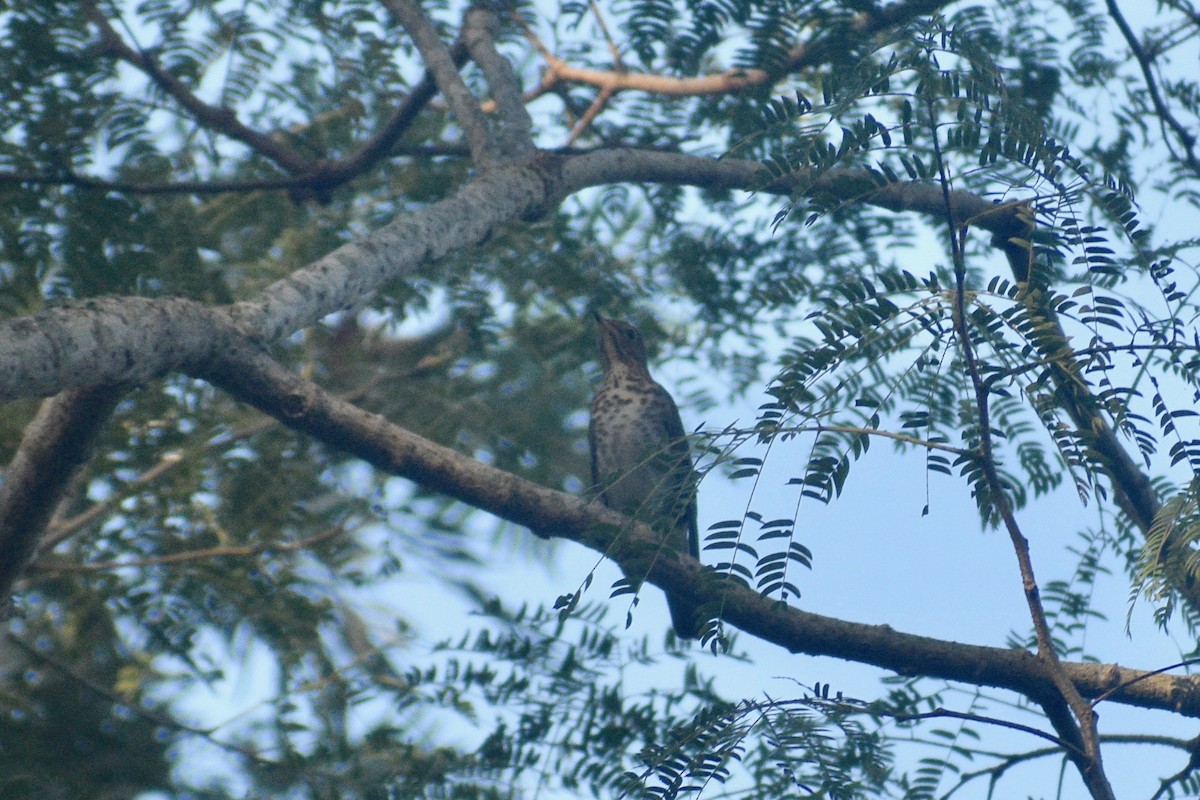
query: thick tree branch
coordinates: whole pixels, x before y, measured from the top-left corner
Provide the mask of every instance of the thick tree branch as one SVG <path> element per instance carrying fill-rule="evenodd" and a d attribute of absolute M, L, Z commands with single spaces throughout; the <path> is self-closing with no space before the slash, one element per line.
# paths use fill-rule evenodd
<path fill-rule="evenodd" d="M 689 557 L 646 559 L 646 552 L 656 552 L 659 538 L 649 528 L 595 504 L 534 484 L 428 440 L 333 396 L 287 370 L 247 342 L 219 349 L 209 363 L 197 366 L 194 373 L 293 428 L 362 459 L 381 470 L 407 479 L 544 535 L 572 540 L 613 558 L 630 576 L 652 583 L 697 606 L 708 605 L 720 594 L 723 619 L 741 630 L 793 652 L 826 655 L 881 667 L 905 675 L 920 675 L 1014 691 L 1040 702 L 1059 695 L 1042 661 L 1026 651 L 956 643 L 897 632 L 889 627 L 847 622 L 788 608 L 740 584 L 721 579 Z M 1063 670 L 1083 695 L 1094 698 L 1111 691 L 1106 700 L 1138 707 L 1160 709 L 1200 718 L 1200 676 L 1173 677 L 1111 665 L 1063 662 Z"/>
<path fill-rule="evenodd" d="M 69 388 L 93 385 L 140 385 L 180 367 L 185 361 L 204 357 L 213 345 L 214 324 L 222 319 L 222 313 L 188 300 L 112 296 L 48 309 L 31 316 L 6 320 L 0 326 L 0 402 L 20 397 L 48 396 Z"/>
<path fill-rule="evenodd" d="M 499 225 L 541 214 L 549 194 L 542 171 L 529 167 L 496 166 L 467 183 L 453 196 L 427 207 L 399 217 L 356 242 L 344 246 L 267 287 L 256 301 L 239 303 L 229 311 L 240 327 L 265 342 L 274 342 L 320 320 L 324 316 L 362 302 L 386 282 L 411 276 L 417 269 L 456 250 L 473 246 L 489 237 Z"/>
<path fill-rule="evenodd" d="M 623 182 L 693 186 L 711 190 L 737 190 L 785 195 L 797 192 L 831 196 L 845 203 L 860 202 L 899 212 L 912 212 L 942 220 L 946 215 L 946 202 L 941 187 L 934 183 L 909 184 L 891 183 L 880 185 L 876 178 L 864 170 L 839 168 L 816 173 L 801 169 L 785 177 L 776 177 L 759 162 L 733 158 L 717 160 L 671 152 L 626 148 L 612 148 L 563 156 L 560 169 L 564 186 L 574 191 L 587 187 Z M 1019 217 L 1020 203 L 997 204 L 970 192 L 960 190 L 948 192 L 951 216 L 957 226 L 969 221 L 971 225 L 1007 239 L 1025 231 L 1025 225 Z"/>
<path fill-rule="evenodd" d="M 0 320 L 0 401 L 21 397 L 49 395 L 73 386 L 104 383 L 141 383 L 206 354 L 213 343 L 208 332 L 226 312 L 240 330 L 262 343 L 273 343 L 338 310 L 356 305 L 388 281 L 403 279 L 428 262 L 486 239 L 499 225 L 537 216 L 580 188 L 620 182 L 656 183 L 785 194 L 800 186 L 809 192 L 824 192 L 839 199 L 943 218 L 947 200 L 935 184 L 879 184 L 866 172 L 839 168 L 815 175 L 801 171 L 784 179 L 776 178 L 758 162 L 736 159 L 719 160 L 658 151 L 615 148 L 582 153 L 544 154 L 525 166 L 501 166 L 478 175 L 450 198 L 401 217 L 356 242 L 348 244 L 266 288 L 256 300 L 240 303 L 224 311 L 207 310 L 186 301 L 113 297 L 52 309 L 30 317 Z M 1139 525 L 1148 525 L 1157 507 L 1148 483 L 1109 428 L 1096 431 L 1096 449 L 1109 461 L 1118 499 Z M 948 194 L 953 223 L 987 229 L 999 246 L 1029 235 L 1018 204 L 996 204 L 968 192 L 955 191 Z M 1200 607 L 1200 588 L 1181 581 L 1179 587 L 1196 607 Z"/>
<path fill-rule="evenodd" d="M 469 182 L 453 197 L 399 218 L 358 241 L 346 245 L 264 289 L 257 301 L 240 303 L 226 309 L 212 310 L 186 300 L 109 297 L 52 308 L 31 316 L 0 320 L 0 402 L 20 397 L 46 396 L 73 386 L 107 383 L 141 384 L 178 367 L 182 362 L 204 357 L 212 345 L 213 330 L 231 321 L 245 334 L 265 343 L 276 342 L 336 311 L 356 305 L 386 282 L 412 275 L 418 267 L 486 239 L 498 225 L 531 216 L 541 209 L 549 192 L 538 169 L 498 167 Z"/>
<path fill-rule="evenodd" d="M 0 605 L 7 605 L 14 583 L 36 548 L 41 533 L 76 471 L 90 455 L 93 444 L 124 391 L 120 386 L 97 387 L 72 389 L 44 402 L 36 415 L 26 428 L 20 446 L 4 473 L 3 483 L 0 487 Z"/>

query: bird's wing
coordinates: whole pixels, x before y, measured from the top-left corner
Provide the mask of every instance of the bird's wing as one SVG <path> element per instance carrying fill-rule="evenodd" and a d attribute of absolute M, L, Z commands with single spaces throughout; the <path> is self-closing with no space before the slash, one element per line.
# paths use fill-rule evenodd
<path fill-rule="evenodd" d="M 664 389 L 656 384 L 655 399 L 671 412 L 662 415 L 664 439 L 671 442 L 671 453 L 690 452 L 678 407 L 669 393 Z"/>
<path fill-rule="evenodd" d="M 661 403 L 671 412 L 662 415 L 663 429 L 663 441 L 669 442 L 668 453 L 672 462 L 670 469 L 674 472 L 678 470 L 680 484 L 689 494 L 687 507 L 682 516 L 682 520 L 687 526 L 687 543 L 689 555 L 699 560 L 698 510 L 696 496 L 696 477 L 690 453 L 690 447 L 677 405 L 669 393 L 659 385 L 656 393 Z"/>
<path fill-rule="evenodd" d="M 692 494 L 686 514 L 687 527 L 688 551 L 693 558 L 699 560 L 700 554 L 700 547 L 698 525 L 698 506 L 696 498 L 696 494 L 693 483 Z"/>
<path fill-rule="evenodd" d="M 590 460 L 591 480 L 594 485 L 599 483 L 598 467 L 597 462 L 597 455 L 596 426 L 594 420 L 594 410 L 589 416 L 588 439 Z"/>

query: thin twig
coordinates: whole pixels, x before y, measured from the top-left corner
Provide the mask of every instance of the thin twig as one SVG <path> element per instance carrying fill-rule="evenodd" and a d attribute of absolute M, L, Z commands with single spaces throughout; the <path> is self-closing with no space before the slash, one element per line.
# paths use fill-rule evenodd
<path fill-rule="evenodd" d="M 1104 772 L 1094 711 L 1068 677 L 1057 654 L 1034 572 L 1028 543 L 1017 522 L 995 462 L 990 415 L 989 385 L 983 378 L 967 322 L 965 240 L 969 228 L 966 223 L 959 225 L 947 214 L 954 269 L 955 291 L 952 319 L 974 395 L 979 433 L 979 465 L 992 498 L 992 505 L 1008 533 L 1018 562 L 1023 588 L 1038 644 L 1038 655 L 1061 699 L 1071 711 L 1074 721 L 1068 715 L 1056 712 L 1054 701 L 1041 703 L 1063 739 L 1071 744 L 1068 752 L 1093 796 L 1098 800 L 1116 800 L 1112 788 Z M 932 144 L 939 171 L 939 181 L 947 210 L 951 209 L 950 182 L 935 129 Z M 937 114 L 930 99 L 930 118 Z"/>
<path fill-rule="evenodd" d="M 863 39 L 948 5 L 951 0 L 904 0 L 881 9 L 858 14 L 847 25 L 826 31 L 820 40 L 797 43 L 779 69 L 770 71 L 761 69 L 730 69 L 721 73 L 694 78 L 680 78 L 627 71 L 622 65 L 612 71 L 586 69 L 572 66 L 550 53 L 522 23 L 527 36 L 546 61 L 551 77 L 542 79 L 552 83 L 561 80 L 583 83 L 614 91 L 635 90 L 668 96 L 689 97 L 740 92 L 752 87 L 769 86 L 785 75 L 837 57 L 845 52 L 845 36 L 849 34 Z"/>
<path fill-rule="evenodd" d="M 1071 743 L 1051 734 L 1034 727 L 999 718 L 974 713 L 955 711 L 939 707 L 933 711 L 907 715 L 897 714 L 891 716 L 898 722 L 917 721 L 938 718 L 948 718 L 980 722 L 986 724 L 1026 733 L 1050 741 L 1062 750 L 1074 750 L 1080 755 L 1085 755 Z"/>
<path fill-rule="evenodd" d="M 1120 10 L 1115 0 L 1106 0 L 1106 7 L 1138 63 L 1144 78 L 1148 93 L 1151 99 L 1168 145 L 1171 137 L 1167 135 L 1169 129 L 1183 146 L 1185 153 L 1182 160 L 1194 171 L 1199 165 L 1195 154 L 1196 136 L 1173 115 L 1163 99 L 1153 72 L 1153 60 L 1145 50 Z"/>
<path fill-rule="evenodd" d="M 35 564 L 32 569 L 41 572 L 70 572 L 74 573 L 108 571 L 120 569 L 177 564 L 223 557 L 246 557 L 268 553 L 301 551 L 319 543 L 346 533 L 346 529 L 340 525 L 295 542 L 270 543 L 241 546 L 222 546 L 188 551 L 136 560 L 101 562 L 77 564 L 53 560 L 45 561 Z"/>
<path fill-rule="evenodd" d="M 602 34 L 609 48 L 610 54 L 612 58 L 614 66 L 618 71 L 625 71 L 620 50 L 611 34 L 598 5 L 594 0 L 589 0 L 589 7 Z"/>
<path fill-rule="evenodd" d="M 223 133 L 245 144 L 255 152 L 278 165 L 291 174 L 302 174 L 310 171 L 312 164 L 277 138 L 254 130 L 240 121 L 230 108 L 206 104 L 181 80 L 167 70 L 150 55 L 135 49 L 126 43 L 112 26 L 94 0 L 87 0 L 84 5 L 85 16 L 99 31 L 101 42 L 106 52 L 140 70 L 206 128 Z"/>
<path fill-rule="evenodd" d="M 76 532 L 105 514 L 139 488 L 155 481 L 175 468 L 183 461 L 183 455 L 178 451 L 171 451 L 162 455 L 159 461 L 126 484 L 126 491 L 102 501 L 95 502 L 84 511 L 69 518 L 61 520 L 52 520 L 47 529 L 47 533 L 39 542 L 35 559 L 42 554 L 51 551 L 59 544 L 73 536 Z"/>
<path fill-rule="evenodd" d="M 33 645 L 13 633 L 5 634 L 7 640 L 15 645 L 31 657 L 56 669 L 95 693 L 128 710 L 133 714 L 155 724 L 201 736 L 226 749 L 232 750 L 242 755 L 250 755 L 237 746 L 225 744 L 211 738 L 214 730 L 187 725 L 168 715 L 162 715 L 145 708 L 141 703 L 134 701 L 103 685 L 77 670 L 73 666 Z"/>
<path fill-rule="evenodd" d="M 207 181 L 145 182 L 110 180 L 79 174 L 68 170 L 50 174 L 23 172 L 0 172 L 0 185 L 19 186 L 76 186 L 82 188 L 142 195 L 246 193 L 256 191 L 288 190 L 304 186 L 313 182 L 312 174 L 285 176 L 255 180 Z"/>
<path fill-rule="evenodd" d="M 589 107 L 573 126 L 568 136 L 565 146 L 571 146 L 578 140 L 607 105 L 609 100 L 615 95 L 616 90 L 611 87 L 602 87 Z"/>

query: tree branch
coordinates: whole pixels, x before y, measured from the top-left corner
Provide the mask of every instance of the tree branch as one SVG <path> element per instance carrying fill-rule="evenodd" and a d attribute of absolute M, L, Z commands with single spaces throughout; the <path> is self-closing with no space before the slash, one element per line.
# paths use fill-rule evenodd
<path fill-rule="evenodd" d="M 113 386 L 72 389 L 45 401 L 26 429 L 16 453 L 6 469 L 0 491 L 0 606 L 6 605 L 11 595 L 13 585 L 33 553 L 43 530 L 76 471 L 87 459 L 100 431 L 126 390 Z"/>
<path fill-rule="evenodd" d="M 532 120 L 525 106 L 518 80 L 509 61 L 496 50 L 495 41 L 500 22 L 495 12 L 483 6 L 475 5 L 468 9 L 464 17 L 463 39 L 474 61 L 484 73 L 497 108 L 498 123 L 493 130 L 494 147 L 498 155 L 507 159 L 520 161 L 532 154 L 534 149 Z"/>
<path fill-rule="evenodd" d="M 80 564 L 56 560 L 39 561 L 31 569 L 43 572 L 95 572 L 142 568 L 152 566 L 170 565 L 221 558 L 239 557 L 243 558 L 269 553 L 297 552 L 308 549 L 322 542 L 346 534 L 345 528 L 338 526 L 296 541 L 273 542 L 240 546 L 231 545 L 191 550 L 135 560 L 85 563 Z"/>
<path fill-rule="evenodd" d="M 613 70 L 597 70 L 573 66 L 554 55 L 526 28 L 527 36 L 546 61 L 547 71 L 542 80 L 543 85 L 550 86 L 560 82 L 571 82 L 595 86 L 610 96 L 622 91 L 632 90 L 670 97 L 692 97 L 739 93 L 748 89 L 771 86 L 790 73 L 846 58 L 849 41 L 866 39 L 951 4 L 952 0 L 904 0 L 882 8 L 865 11 L 844 20 L 827 20 L 818 38 L 794 45 L 781 65 L 775 69 L 730 69 L 716 74 L 685 78 L 627 71 L 619 67 Z"/>
<path fill-rule="evenodd" d="M 1197 137 L 1173 115 L 1163 99 L 1153 69 L 1153 60 L 1142 45 L 1125 18 L 1115 0 L 1106 0 L 1107 9 L 1138 64 L 1163 134 L 1164 141 L 1170 150 L 1171 133 L 1178 140 L 1184 150 L 1181 161 L 1195 172 L 1200 166 L 1195 151 Z"/>
<path fill-rule="evenodd" d="M 956 335 L 972 388 L 979 439 L 979 463 L 993 512 L 1000 518 L 1009 537 L 1019 566 L 1023 590 L 1037 642 L 1037 654 L 1056 689 L 1056 694 L 1040 701 L 1049 719 L 1064 741 L 1071 745 L 1065 750 L 1093 797 L 1099 800 L 1115 800 L 1111 785 L 1104 771 L 1093 709 L 1083 698 L 1065 672 L 1054 645 L 1033 567 L 1028 541 L 1020 529 L 995 460 L 990 408 L 991 388 L 982 375 L 966 313 L 967 275 L 965 244 L 968 233 L 967 224 L 955 226 L 950 214 L 950 182 L 935 131 L 934 143 L 947 217 L 947 229 L 952 253 L 955 285 L 953 319 Z M 932 107 L 930 117 L 937 118 Z"/>
<path fill-rule="evenodd" d="M 245 144 L 255 152 L 293 174 L 301 174 L 310 170 L 310 162 L 276 138 L 259 132 L 242 123 L 230 108 L 208 105 L 197 97 L 187 85 L 160 65 L 154 58 L 131 47 L 122 39 L 93 0 L 84 3 L 84 12 L 87 18 L 98 30 L 102 44 L 106 52 L 140 70 L 173 99 L 199 123 L 209 129 L 226 135 Z"/>
<path fill-rule="evenodd" d="M 458 121 L 474 160 L 481 165 L 492 160 L 492 144 L 489 140 L 486 121 L 479 107 L 479 102 L 464 82 L 447 48 L 441 40 L 429 18 L 419 4 L 411 0 L 383 0 L 383 4 L 412 38 L 428 69 Z"/>
<path fill-rule="evenodd" d="M 602 507 L 532 483 L 430 441 L 337 398 L 278 365 L 263 352 L 246 343 L 220 349 L 209 363 L 199 366 L 193 373 L 295 429 L 359 458 L 381 470 L 410 480 L 548 537 L 568 538 L 608 556 L 637 580 L 644 579 L 697 607 L 722 593 L 723 619 L 741 630 L 793 652 L 826 655 L 881 667 L 905 675 L 919 674 L 970 684 L 1008 689 L 1039 701 L 1058 694 L 1044 664 L 1027 651 L 948 642 L 894 631 L 889 627 L 846 622 L 785 607 L 741 584 L 722 579 L 690 557 L 645 559 L 646 552 L 656 552 L 659 539 L 649 528 Z M 1114 689 L 1109 701 L 1200 718 L 1200 676 L 1173 677 L 1110 665 L 1063 662 L 1062 668 L 1083 695 L 1094 698 Z"/>
<path fill-rule="evenodd" d="M 380 160 L 392 154 L 400 137 L 409 130 L 419 114 L 437 93 L 437 85 L 431 73 L 427 70 L 421 81 L 416 84 L 380 130 L 347 157 L 323 164 L 316 174 L 308 176 L 304 186 L 316 195 L 327 194 L 333 189 L 366 172 Z M 450 47 L 449 56 L 456 70 L 466 63 L 468 55 L 466 46 L 460 40 Z"/>
<path fill-rule="evenodd" d="M 877 186 L 867 173 L 836 169 L 817 176 L 799 172 L 787 180 L 775 179 L 757 162 L 734 159 L 721 160 L 636 149 L 619 148 L 580 154 L 544 155 L 528 165 L 501 165 L 477 175 L 451 197 L 403 216 L 268 286 L 254 300 L 215 310 L 185 300 L 109 297 L 55 307 L 31 316 L 0 320 L 0 402 L 18 397 L 45 396 L 73 386 L 103 383 L 143 383 L 209 351 L 212 331 L 229 321 L 243 333 L 265 343 L 274 343 L 336 311 L 357 305 L 387 282 L 410 277 L 423 265 L 487 239 L 500 225 L 538 216 L 570 194 L 593 185 L 616 182 L 663 183 L 781 193 L 804 181 L 814 190 L 891 209 L 938 214 L 945 204 L 937 186 Z M 1016 206 L 997 206 L 967 192 L 950 193 L 955 219 L 972 218 L 974 223 L 999 235 L 1011 231 Z"/>
<path fill-rule="evenodd" d="M 894 211 L 944 217 L 947 203 L 956 225 L 968 224 L 991 232 L 995 243 L 1009 251 L 1009 241 L 1029 236 L 1020 203 L 996 204 L 968 192 L 954 190 L 944 197 L 939 186 L 923 184 L 878 184 L 868 172 L 844 169 L 776 178 L 758 162 L 739 159 L 716 159 L 634 148 L 615 148 L 542 155 L 526 166 L 505 165 L 479 174 L 448 199 L 400 217 L 353 243 L 347 244 L 264 289 L 257 299 L 216 311 L 182 300 L 110 297 L 50 309 L 29 317 L 0 320 L 0 401 L 21 397 L 49 395 L 73 386 L 103 383 L 142 383 L 205 355 L 212 346 L 211 330 L 229 320 L 245 334 L 265 343 L 275 342 L 338 310 L 356 305 L 386 282 L 408 277 L 428 262 L 486 239 L 499 225 L 540 215 L 579 189 L 620 182 L 655 183 L 785 194 L 802 185 L 807 191 L 827 193 L 845 202 L 864 202 Z M 1139 526 L 1148 525 L 1158 507 L 1146 477 L 1138 470 L 1111 430 L 1105 426 L 1096 432 L 1096 448 L 1110 464 L 1118 499 Z M 1179 580 L 1176 587 L 1200 609 L 1200 588 Z"/>
<path fill-rule="evenodd" d="M 194 194 L 201 195 L 225 193 L 299 189 L 313 183 L 314 177 L 310 174 L 253 180 L 207 181 L 199 180 L 164 183 L 160 182 L 142 182 L 106 179 L 65 171 L 53 174 L 26 172 L 0 172 L 0 185 L 57 186 L 76 186 L 82 188 L 142 195 L 183 194 Z"/>
<path fill-rule="evenodd" d="M 310 197 L 327 198 L 334 189 L 365 173 L 382 159 L 395 154 L 397 143 L 437 92 L 437 86 L 427 71 L 381 128 L 349 155 L 332 161 L 320 160 L 312 162 L 304 172 L 292 175 L 254 180 L 233 180 L 157 182 L 149 183 L 103 179 L 67 171 L 55 174 L 0 172 L 0 185 L 63 185 L 141 195 L 181 194 L 212 194 L 280 190 L 287 190 L 295 200 L 302 201 Z M 468 53 L 464 44 L 458 42 L 450 48 L 450 56 L 457 68 L 466 63 Z"/>

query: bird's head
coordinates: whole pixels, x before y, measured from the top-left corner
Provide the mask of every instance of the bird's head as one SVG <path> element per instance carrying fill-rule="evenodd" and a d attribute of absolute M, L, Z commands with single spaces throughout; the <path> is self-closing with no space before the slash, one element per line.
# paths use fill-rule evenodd
<path fill-rule="evenodd" d="M 629 371 L 648 375 L 646 347 L 643 338 L 636 327 L 623 321 L 603 317 L 597 313 L 595 317 L 598 325 L 598 343 L 602 354 L 604 371 L 607 375 L 615 369 L 623 368 Z"/>

